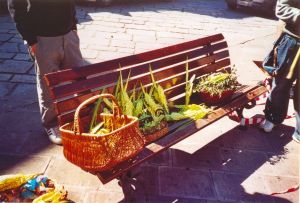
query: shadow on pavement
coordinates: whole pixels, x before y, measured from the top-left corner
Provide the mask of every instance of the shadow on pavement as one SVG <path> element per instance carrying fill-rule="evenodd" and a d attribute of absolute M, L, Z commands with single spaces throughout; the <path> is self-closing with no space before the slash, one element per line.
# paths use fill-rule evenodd
<path fill-rule="evenodd" d="M 120 182 L 125 197 L 122 202 L 139 202 L 142 197 L 146 199 L 146 202 L 206 202 L 205 200 L 214 200 L 234 202 L 292 202 L 284 198 L 250 191 L 249 188 L 255 191 L 268 191 L 265 187 L 264 175 L 271 175 L 272 172 L 268 165 L 273 165 L 284 159 L 288 151 L 285 147 L 291 140 L 292 128 L 281 124 L 271 135 L 259 132 L 257 128 L 251 127 L 246 131 L 241 131 L 237 127 L 225 133 L 220 137 L 194 152 L 190 153 L 177 149 L 170 149 L 162 154 L 156 160 L 148 162 L 141 167 L 132 172 L 131 176 Z"/>

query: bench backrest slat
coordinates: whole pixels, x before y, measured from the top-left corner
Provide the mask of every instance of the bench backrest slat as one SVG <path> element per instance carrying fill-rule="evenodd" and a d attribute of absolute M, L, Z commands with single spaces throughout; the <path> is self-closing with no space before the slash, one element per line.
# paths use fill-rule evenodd
<path fill-rule="evenodd" d="M 165 92 L 168 99 L 174 98 L 184 92 L 186 68 L 188 63 L 190 77 L 193 73 L 199 76 L 225 68 L 229 68 L 230 64 L 229 53 L 227 49 L 227 44 L 223 39 L 225 38 L 220 34 L 211 36 L 152 51 L 95 64 L 61 71 L 54 73 L 47 74 L 45 77 L 55 104 L 56 110 L 59 116 L 60 125 L 73 119 L 74 110 L 78 107 L 78 105 L 88 98 L 101 92 L 104 87 L 107 92 L 112 93 L 121 71 L 123 79 L 125 82 L 130 72 L 130 79 L 128 87 L 129 92 L 136 84 L 138 88 L 141 81 L 144 86 L 150 86 L 152 82 L 149 71 L 150 64 L 156 81 L 165 88 Z M 81 114 L 88 114 L 90 110 L 88 106 Z"/>
<path fill-rule="evenodd" d="M 118 67 L 120 63 L 120 65 L 124 67 L 140 63 L 169 55 L 175 54 L 183 50 L 188 50 L 197 47 L 223 40 L 224 38 L 222 34 L 217 34 L 211 36 L 175 45 L 138 54 L 120 58 L 95 64 L 90 65 L 83 67 L 79 67 L 65 70 L 51 74 L 52 73 L 48 74 L 47 79 L 48 86 L 52 86 L 60 84 L 62 82 L 68 81 L 72 81 L 102 72 L 109 71 L 114 67 Z"/>

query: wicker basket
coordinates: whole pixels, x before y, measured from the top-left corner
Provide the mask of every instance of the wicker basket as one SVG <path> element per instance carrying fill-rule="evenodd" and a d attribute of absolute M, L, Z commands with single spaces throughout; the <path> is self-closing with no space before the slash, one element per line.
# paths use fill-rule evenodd
<path fill-rule="evenodd" d="M 101 171 L 109 169 L 121 162 L 129 159 L 137 155 L 143 148 L 145 144 L 145 140 L 139 130 L 139 126 L 138 119 L 135 117 L 123 115 L 119 106 L 118 105 L 116 100 L 112 94 L 102 94 L 101 95 L 97 95 L 90 98 L 79 105 L 75 112 L 74 118 L 74 122 L 66 124 L 60 127 L 62 139 L 64 155 L 68 161 L 88 171 Z M 100 98 L 110 98 L 113 102 L 113 114 L 100 114 L 98 118 L 100 121 L 104 115 L 113 117 L 115 124 L 126 124 L 122 127 L 118 128 L 110 133 L 102 136 L 92 134 L 84 133 L 84 129 L 86 129 L 91 120 L 90 116 L 80 118 L 79 114 L 82 108 Z"/>

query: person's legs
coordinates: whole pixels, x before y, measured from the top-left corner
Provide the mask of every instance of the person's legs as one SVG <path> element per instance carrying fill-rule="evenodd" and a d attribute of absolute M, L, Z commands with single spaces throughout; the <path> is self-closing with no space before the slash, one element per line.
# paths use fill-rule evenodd
<path fill-rule="evenodd" d="M 274 66 L 276 69 L 276 75 L 273 80 L 271 92 L 267 100 L 264 112 L 265 114 L 265 121 L 261 124 L 261 128 L 266 132 L 271 132 L 274 126 L 283 122 L 287 114 L 289 99 L 290 90 L 295 79 L 295 77 L 292 79 L 287 79 L 287 76 L 290 69 L 292 63 L 296 54 L 297 42 L 296 40 L 287 34 L 284 34 L 274 48 L 276 50 Z"/>
<path fill-rule="evenodd" d="M 83 61 L 82 56 L 80 49 L 80 43 L 77 31 L 70 31 L 70 32 L 65 35 L 64 34 L 63 40 L 64 38 L 64 52 L 63 69 L 76 67 L 81 66 L 83 65 Z"/>
<path fill-rule="evenodd" d="M 292 85 L 292 80 L 285 79 L 285 75 L 283 75 L 273 79 L 272 91 L 271 92 L 267 100 L 264 112 L 265 112 L 265 117 L 266 121 L 264 122 L 265 126 L 262 126 L 266 132 L 270 132 L 274 126 L 275 125 L 282 123 L 285 118 L 287 114 L 289 99 L 290 89 Z"/>
<path fill-rule="evenodd" d="M 63 59 L 63 50 L 62 37 L 38 37 L 38 39 L 35 63 L 36 70 L 37 86 L 38 99 L 40 108 L 41 118 L 43 124 L 48 134 L 51 141 L 57 144 L 61 144 L 61 139 L 57 137 L 57 131 L 52 130 L 52 128 L 57 126 L 57 115 L 54 108 L 52 99 L 51 99 L 49 91 L 45 83 L 44 76 L 45 74 L 59 70 L 61 66 L 61 62 Z"/>
<path fill-rule="evenodd" d="M 296 72 L 296 81 L 294 95 L 294 105 L 296 121 L 296 125 L 295 130 L 292 136 L 293 138 L 296 142 L 300 142 L 300 91 L 299 93 L 300 89 L 300 62 L 298 62 Z"/>

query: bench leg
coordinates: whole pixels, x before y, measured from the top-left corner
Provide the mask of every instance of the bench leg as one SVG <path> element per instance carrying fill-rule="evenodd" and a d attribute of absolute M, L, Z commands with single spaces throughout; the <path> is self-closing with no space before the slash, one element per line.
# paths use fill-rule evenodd
<path fill-rule="evenodd" d="M 243 106 L 236 109 L 235 110 L 234 112 L 229 115 L 229 117 L 230 119 L 240 123 L 239 128 L 241 130 L 247 130 L 248 126 L 247 125 L 251 124 L 249 120 L 250 119 L 244 118 L 243 114 L 243 110 L 246 109 L 250 109 L 256 106 L 256 102 L 254 99 Z"/>
<path fill-rule="evenodd" d="M 238 116 L 238 118 L 240 118 L 242 120 L 244 118 L 243 113 L 244 108 L 247 108 L 245 107 L 241 107 L 237 109 L 235 110 L 237 111 L 235 111 Z M 243 125 L 240 121 L 239 129 L 242 130 L 246 130 L 249 128 L 245 125 Z"/>
<path fill-rule="evenodd" d="M 125 186 L 126 185 L 134 184 L 135 181 L 136 183 L 137 178 L 140 174 L 139 172 L 135 172 L 135 171 L 130 170 L 125 173 L 121 175 L 117 178 L 120 181 L 118 182 L 121 187 Z"/>

